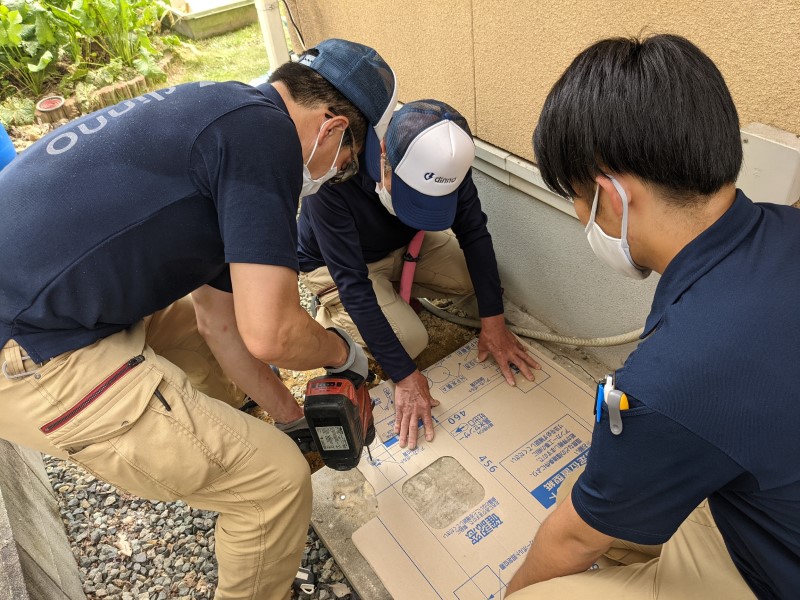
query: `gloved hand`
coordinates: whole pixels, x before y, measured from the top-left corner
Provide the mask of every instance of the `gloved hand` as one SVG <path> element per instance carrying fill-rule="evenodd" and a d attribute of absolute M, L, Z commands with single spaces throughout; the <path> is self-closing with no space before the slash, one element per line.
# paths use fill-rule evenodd
<path fill-rule="evenodd" d="M 368 361 L 366 355 L 363 350 L 343 329 L 336 327 L 332 327 L 327 330 L 334 332 L 347 343 L 349 350 L 348 357 L 344 364 L 338 367 L 325 367 L 327 373 L 330 374 L 342 375 L 349 378 L 354 381 L 357 388 L 361 384 L 368 378 Z"/>

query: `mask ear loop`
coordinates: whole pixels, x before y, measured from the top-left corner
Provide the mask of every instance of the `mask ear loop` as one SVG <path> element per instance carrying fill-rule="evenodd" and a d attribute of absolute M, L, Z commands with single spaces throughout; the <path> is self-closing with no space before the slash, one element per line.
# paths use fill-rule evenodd
<path fill-rule="evenodd" d="M 641 271 L 645 271 L 646 269 L 638 265 L 632 258 L 628 241 L 628 200 L 627 195 L 619 182 L 613 176 L 608 176 L 621 198 L 623 209 L 621 239 L 621 243 L 623 250 L 627 257 L 634 266 Z"/>
<path fill-rule="evenodd" d="M 599 191 L 600 187 L 598 183 L 596 183 L 596 188 L 593 201 L 589 220 L 585 228 L 585 233 L 588 233 L 595 223 L 595 219 L 598 206 L 599 202 Z"/>
<path fill-rule="evenodd" d="M 310 155 L 308 159 L 305 163 L 304 166 L 308 168 L 308 166 L 313 158 L 316 151 L 318 147 L 320 134 L 325 123 L 331 119 L 326 119 L 321 125 L 315 138 L 315 142 Z"/>

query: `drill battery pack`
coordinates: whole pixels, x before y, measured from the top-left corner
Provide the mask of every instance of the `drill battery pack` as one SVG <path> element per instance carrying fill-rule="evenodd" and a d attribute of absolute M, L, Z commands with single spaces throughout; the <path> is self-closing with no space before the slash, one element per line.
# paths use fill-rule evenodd
<path fill-rule="evenodd" d="M 363 381 L 359 384 L 344 376 L 323 375 L 310 380 L 307 385 L 305 397 L 304 411 L 307 422 L 318 451 L 325 465 L 336 470 L 345 471 L 356 467 L 359 463 L 363 448 L 374 442 L 375 432 L 372 410 L 373 406 L 366 385 Z"/>

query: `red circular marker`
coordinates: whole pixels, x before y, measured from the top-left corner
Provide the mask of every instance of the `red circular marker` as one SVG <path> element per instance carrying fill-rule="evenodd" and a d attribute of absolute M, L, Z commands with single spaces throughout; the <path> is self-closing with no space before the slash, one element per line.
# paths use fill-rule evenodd
<path fill-rule="evenodd" d="M 39 101 L 36 106 L 38 110 L 46 112 L 56 110 L 63 105 L 65 101 L 63 97 L 57 96 L 49 96 Z"/>

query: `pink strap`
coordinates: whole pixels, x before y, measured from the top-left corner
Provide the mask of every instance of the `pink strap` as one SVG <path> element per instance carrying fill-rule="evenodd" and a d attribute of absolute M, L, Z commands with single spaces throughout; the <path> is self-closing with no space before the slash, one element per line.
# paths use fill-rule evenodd
<path fill-rule="evenodd" d="M 410 297 L 414 274 L 425 232 L 423 231 L 418 231 L 411 240 L 403 257 L 404 262 L 401 276 L 399 293 L 402 299 L 408 303 L 410 302 Z"/>

